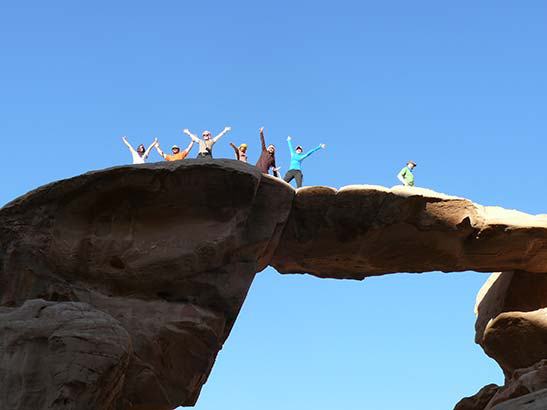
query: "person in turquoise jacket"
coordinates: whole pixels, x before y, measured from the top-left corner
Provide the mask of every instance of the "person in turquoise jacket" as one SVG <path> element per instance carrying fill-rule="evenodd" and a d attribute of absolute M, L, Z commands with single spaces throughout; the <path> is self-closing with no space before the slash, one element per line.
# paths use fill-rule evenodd
<path fill-rule="evenodd" d="M 283 180 L 289 183 L 294 179 L 296 180 L 297 188 L 301 188 L 303 179 L 302 168 L 302 161 L 318 150 L 326 148 L 326 144 L 321 144 L 315 148 L 304 154 L 303 151 L 303 147 L 299 145 L 294 149 L 292 145 L 292 140 L 290 136 L 288 136 L 287 139 L 290 152 L 291 156 L 290 166 Z"/>

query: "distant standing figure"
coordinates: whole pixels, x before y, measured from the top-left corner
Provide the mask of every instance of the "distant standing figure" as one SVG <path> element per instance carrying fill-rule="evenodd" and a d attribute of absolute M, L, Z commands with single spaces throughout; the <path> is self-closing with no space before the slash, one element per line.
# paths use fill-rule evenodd
<path fill-rule="evenodd" d="M 269 173 L 269 169 L 272 168 L 274 177 L 279 177 L 279 168 L 276 167 L 275 154 L 275 147 L 272 143 L 266 147 L 264 135 L 264 127 L 261 127 L 259 131 L 260 135 L 261 145 L 262 150 L 259 159 L 256 164 L 262 173 L 267 174 Z"/>
<path fill-rule="evenodd" d="M 177 145 L 173 145 L 171 149 L 172 150 L 172 154 L 165 154 L 161 149 L 158 142 L 155 147 L 160 156 L 161 156 L 167 161 L 176 161 L 185 159 L 188 155 L 193 146 L 194 142 L 193 139 L 184 151 L 180 151 L 180 149 Z"/>
<path fill-rule="evenodd" d="M 238 160 L 247 163 L 248 158 L 247 157 L 247 150 L 248 146 L 244 143 L 237 147 L 231 142 L 230 141 L 230 146 L 234 149 L 237 161 Z"/>
<path fill-rule="evenodd" d="M 287 138 L 289 149 L 291 154 L 291 158 L 290 167 L 285 176 L 284 180 L 289 183 L 294 179 L 296 180 L 297 188 L 301 188 L 303 180 L 302 167 L 302 161 L 318 150 L 326 148 L 326 144 L 321 144 L 315 148 L 311 150 L 305 154 L 303 152 L 303 147 L 299 145 L 294 149 L 292 145 L 291 138 L 289 135 Z"/>
<path fill-rule="evenodd" d="M 415 184 L 413 172 L 413 170 L 416 166 L 416 163 L 413 161 L 409 161 L 405 167 L 401 170 L 397 176 L 397 177 L 402 184 L 406 186 L 414 186 Z"/>
<path fill-rule="evenodd" d="M 187 128 L 182 131 L 189 136 L 193 141 L 199 144 L 198 158 L 203 158 L 212 157 L 213 147 L 216 142 L 225 134 L 232 129 L 229 127 L 225 127 L 223 131 L 213 138 L 212 139 L 210 131 L 203 131 L 202 135 L 203 139 L 199 139 L 196 135 L 192 134 Z"/>
<path fill-rule="evenodd" d="M 128 148 L 132 156 L 133 164 L 144 164 L 148 158 L 152 148 L 157 144 L 157 137 L 153 142 L 146 150 L 143 144 L 139 145 L 136 150 L 130 144 L 125 136 L 123 136 L 122 139 L 124 143 Z"/>

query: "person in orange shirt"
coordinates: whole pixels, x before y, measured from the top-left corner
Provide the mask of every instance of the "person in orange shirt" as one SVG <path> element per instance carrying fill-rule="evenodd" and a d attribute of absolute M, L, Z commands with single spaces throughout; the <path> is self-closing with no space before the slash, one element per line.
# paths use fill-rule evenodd
<path fill-rule="evenodd" d="M 172 148 L 172 154 L 165 154 L 161 149 L 158 142 L 155 146 L 155 147 L 159 154 L 161 156 L 167 161 L 173 161 L 182 160 L 186 158 L 193 146 L 194 142 L 195 141 L 191 141 L 187 148 L 183 151 L 180 151 L 180 149 L 177 145 L 173 145 Z"/>

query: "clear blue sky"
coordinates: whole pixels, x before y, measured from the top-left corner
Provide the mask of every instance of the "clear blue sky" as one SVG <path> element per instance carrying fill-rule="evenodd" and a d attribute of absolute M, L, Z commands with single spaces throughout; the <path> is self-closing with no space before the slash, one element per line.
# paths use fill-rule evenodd
<path fill-rule="evenodd" d="M 308 148 L 322 142 L 329 146 L 304 162 L 305 183 L 338 186 L 356 183 L 396 185 L 395 175 L 408 158 L 417 161 L 416 184 L 482 202 L 535 213 L 546 212 L 545 163 L 547 121 L 547 4 L 543 1 L 339 1 L 330 3 L 282 1 L 270 2 L 103 1 L 3 2 L 0 8 L 0 136 L 2 147 L 0 205 L 41 184 L 87 171 L 130 162 L 130 155 L 119 139 L 124 133 L 135 145 L 157 136 L 165 147 L 188 142 L 181 129 L 220 131 L 227 124 L 234 128 L 215 149 L 216 157 L 233 157 L 227 142 L 248 142 L 252 161 L 258 154 L 258 127 L 265 125 L 267 139 L 279 147 L 278 163 L 287 171 L 286 135 Z M 449 410 L 457 400 L 490 382 L 502 382 L 501 371 L 473 343 L 473 300 L 486 275 L 473 273 L 386 276 L 360 282 L 321 280 L 305 276 L 282 276 L 269 269 L 259 275 L 196 408 L 200 410 L 384 409 Z"/>

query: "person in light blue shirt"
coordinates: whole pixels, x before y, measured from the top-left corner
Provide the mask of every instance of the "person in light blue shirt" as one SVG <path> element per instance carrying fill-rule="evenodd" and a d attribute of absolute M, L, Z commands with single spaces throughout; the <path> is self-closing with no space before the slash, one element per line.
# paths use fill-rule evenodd
<path fill-rule="evenodd" d="M 301 188 L 303 179 L 302 168 L 302 161 L 318 150 L 326 148 L 326 144 L 321 144 L 315 148 L 304 154 L 303 151 L 303 147 L 299 145 L 294 150 L 291 139 L 288 135 L 287 139 L 290 152 L 291 156 L 290 166 L 283 180 L 289 183 L 294 179 L 296 180 L 297 188 Z"/>

